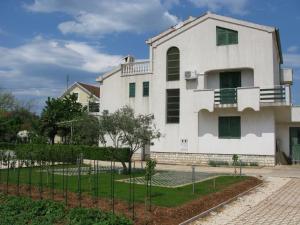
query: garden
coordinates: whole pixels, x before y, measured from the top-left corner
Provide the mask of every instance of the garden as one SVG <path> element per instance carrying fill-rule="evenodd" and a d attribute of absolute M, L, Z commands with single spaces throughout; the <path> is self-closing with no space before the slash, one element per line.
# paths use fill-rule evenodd
<path fill-rule="evenodd" d="M 49 98 L 40 116 L 35 115 L 27 109 L 18 105 L 12 95 L 0 94 L 0 225 L 14 224 L 65 225 L 97 225 L 158 224 L 163 225 L 178 224 L 236 196 L 248 190 L 261 182 L 256 178 L 239 175 L 235 173 L 223 175 L 203 173 L 199 167 L 191 167 L 189 171 L 161 171 L 156 169 L 156 161 L 148 160 L 142 165 L 132 159 L 135 153 L 150 145 L 162 136 L 153 123 L 154 119 L 153 115 L 135 115 L 133 109 L 124 107 L 112 113 L 104 112 L 99 118 L 91 117 L 73 95 L 55 99 Z M 55 136 L 61 136 L 63 141 L 60 145 L 55 143 Z M 237 165 L 237 157 L 234 161 L 234 171 Z"/>
<path fill-rule="evenodd" d="M 122 167 L 116 166 L 118 162 L 128 163 L 130 159 L 128 148 L 119 149 L 82 146 L 62 145 L 4 144 L 0 144 L 0 150 L 1 163 L 0 180 L 1 201 L 4 202 L 2 210 L 6 211 L 16 199 L 10 195 L 19 196 L 28 196 L 19 201 L 28 204 L 53 204 L 65 213 L 52 211 L 61 215 L 54 222 L 47 219 L 45 224 L 88 224 L 89 217 L 98 218 L 109 218 L 109 222 L 105 219 L 101 222 L 97 223 L 97 218 L 93 224 L 124 224 L 115 221 L 122 220 L 126 224 L 134 223 L 139 224 L 177 224 L 210 208 L 258 184 L 258 180 L 251 177 L 232 175 L 223 175 L 186 172 L 155 171 L 155 161 L 149 160 L 144 168 L 138 168 L 133 160 L 131 173 L 124 171 Z M 80 220 L 85 222 L 72 222 L 69 215 L 75 215 L 74 210 L 83 210 Z M 35 207 L 23 207 L 25 217 L 25 211 Z M 89 159 L 90 164 L 85 164 L 83 159 Z M 18 215 L 16 221 L 9 224 L 17 224 Z M 36 212 L 29 211 L 30 216 Z M 29 198 L 39 201 L 33 202 Z M 115 150 L 119 153 L 111 153 Z"/>

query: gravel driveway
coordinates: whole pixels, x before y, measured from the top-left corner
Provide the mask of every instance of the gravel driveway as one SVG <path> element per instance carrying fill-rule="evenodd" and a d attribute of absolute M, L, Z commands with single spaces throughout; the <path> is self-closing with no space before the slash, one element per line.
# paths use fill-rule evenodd
<path fill-rule="evenodd" d="M 253 191 L 249 194 L 240 198 L 228 205 L 218 212 L 214 212 L 209 216 L 193 223 L 193 225 L 218 225 L 224 224 L 233 225 L 252 225 L 256 224 L 263 225 L 271 225 L 281 224 L 296 225 L 300 224 L 300 179 L 294 178 L 287 178 L 267 177 L 264 185 Z"/>

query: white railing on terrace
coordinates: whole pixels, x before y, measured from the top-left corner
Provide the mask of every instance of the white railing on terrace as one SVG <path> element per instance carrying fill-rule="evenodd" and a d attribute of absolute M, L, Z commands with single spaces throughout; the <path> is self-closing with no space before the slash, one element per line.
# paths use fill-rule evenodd
<path fill-rule="evenodd" d="M 150 62 L 148 61 L 144 61 L 140 62 L 135 62 L 123 64 L 121 66 L 122 75 L 128 75 L 143 74 L 150 73 Z"/>

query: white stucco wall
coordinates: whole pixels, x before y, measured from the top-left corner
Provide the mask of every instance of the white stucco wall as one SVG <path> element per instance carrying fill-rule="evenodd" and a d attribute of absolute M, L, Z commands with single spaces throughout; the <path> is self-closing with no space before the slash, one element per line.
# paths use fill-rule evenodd
<path fill-rule="evenodd" d="M 263 110 L 259 112 L 255 112 L 251 110 L 247 110 L 241 113 L 235 112 L 237 110 L 223 109 L 221 110 L 217 110 L 213 113 L 209 113 L 206 111 L 199 112 L 199 116 L 198 137 L 199 135 L 198 144 L 199 142 L 198 151 L 201 153 L 212 153 L 210 152 L 221 154 L 242 154 L 265 155 L 274 155 L 275 151 L 275 125 L 273 112 L 269 110 Z M 218 116 L 241 116 L 241 139 L 222 139 L 218 137 Z"/>
<path fill-rule="evenodd" d="M 212 112 L 203 111 L 195 113 L 194 101 L 195 89 L 219 89 L 219 71 L 240 70 L 242 74 L 242 87 L 271 87 L 279 81 L 279 62 L 278 55 L 274 57 L 275 52 L 273 35 L 269 32 L 209 18 L 203 22 L 182 33 L 170 39 L 165 38 L 150 45 L 150 64 L 153 74 L 122 77 L 120 70 L 104 80 L 101 86 L 101 111 L 106 110 L 112 112 L 125 105 L 131 105 L 137 113 L 153 113 L 156 125 L 163 135 L 161 139 L 154 142 L 151 151 L 166 152 L 208 153 L 227 154 L 242 154 L 275 155 L 275 118 L 272 109 L 261 109 L 257 113 L 250 109 L 238 113 L 237 108 L 229 109 L 219 109 Z M 218 117 L 222 115 L 241 115 L 242 133 L 241 139 L 218 139 Z M 180 124 L 166 124 L 166 89 L 180 88 Z M 180 80 L 166 82 L 166 51 L 173 46 L 179 47 L 180 53 Z M 216 46 L 216 26 L 224 27 L 238 31 L 238 45 Z M 196 71 L 200 76 L 195 81 L 185 81 L 184 76 L 184 71 Z M 142 81 L 150 81 L 150 97 L 142 97 Z M 129 98 L 129 82 L 136 82 L 136 98 Z M 258 109 L 258 105 L 253 103 L 253 108 Z M 186 144 L 182 144 L 182 140 L 187 140 Z"/>
<path fill-rule="evenodd" d="M 143 96 L 143 81 L 149 81 L 149 87 L 150 93 L 152 88 L 151 83 L 151 74 L 135 76 L 121 76 L 121 71 L 119 71 L 108 78 L 104 80 L 100 87 L 101 89 L 100 103 L 101 107 L 100 106 L 100 111 L 107 110 L 110 112 L 114 112 L 123 106 L 128 105 L 135 109 L 135 113 L 140 114 L 150 114 L 150 104 L 149 104 L 151 93 L 148 98 Z M 135 97 L 129 98 L 129 83 L 134 83 L 132 82 L 136 83 Z"/>
<path fill-rule="evenodd" d="M 193 90 L 200 87 L 213 88 L 211 89 L 219 88 L 219 80 L 218 73 L 208 75 L 207 81 L 207 85 L 203 84 L 204 80 L 201 76 L 192 84 L 188 84 L 184 77 L 184 71 L 196 71 L 201 75 L 208 71 L 214 71 L 241 68 L 252 68 L 250 69 L 242 69 L 242 86 L 273 86 L 274 82 L 273 49 L 273 41 L 271 33 L 234 24 L 230 24 L 212 19 L 208 19 L 194 27 L 164 42 L 161 42 L 157 45 L 150 46 L 150 52 L 152 52 L 153 64 L 152 96 L 155 101 L 151 103 L 153 113 L 154 113 L 158 127 L 165 136 L 150 149 L 153 151 L 179 151 L 181 148 L 181 139 L 188 139 L 188 151 L 195 152 L 199 151 L 200 147 L 198 141 L 198 118 L 193 111 Z M 234 146 L 248 145 L 247 140 L 257 141 L 257 145 L 262 144 L 258 149 L 242 149 L 241 152 L 256 154 L 274 154 L 274 133 L 266 133 L 262 136 L 254 136 L 248 135 L 240 140 L 233 141 Z M 180 124 L 166 124 L 166 88 L 180 88 Z M 180 81 L 166 82 L 166 51 L 173 46 L 179 47 L 180 53 Z M 220 26 L 238 31 L 239 41 L 238 45 L 216 46 L 216 26 Z M 260 120 L 260 125 L 253 118 L 253 125 L 262 126 L 261 124 L 266 124 L 272 130 L 271 124 L 274 132 L 274 116 L 266 117 L 266 121 Z M 228 146 L 230 142 L 225 141 L 214 149 L 210 148 L 209 151 L 216 152 L 224 152 L 222 145 Z M 215 140 L 214 138 L 201 140 L 212 146 Z M 217 121 L 215 116 L 215 120 L 210 122 L 214 125 Z M 199 120 L 204 119 L 199 115 Z M 262 116 L 260 112 L 258 117 Z"/>

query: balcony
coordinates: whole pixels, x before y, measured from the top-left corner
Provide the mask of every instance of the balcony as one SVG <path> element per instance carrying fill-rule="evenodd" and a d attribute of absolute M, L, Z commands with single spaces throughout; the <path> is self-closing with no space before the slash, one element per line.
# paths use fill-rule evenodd
<path fill-rule="evenodd" d="M 276 86 L 269 88 L 250 87 L 230 88 L 226 89 L 206 90 L 194 90 L 194 103 L 195 111 L 199 111 L 203 109 L 213 112 L 215 108 L 234 108 L 236 107 L 238 111 L 242 111 L 248 108 L 250 108 L 255 111 L 259 111 L 260 107 L 269 106 L 275 106 L 290 105 L 290 85 L 283 85 L 281 86 Z"/>
<path fill-rule="evenodd" d="M 121 65 L 121 70 L 122 76 L 128 76 L 133 75 L 146 74 L 151 73 L 150 64 L 150 62 L 148 61 L 143 61 L 141 62 L 133 62 L 122 64 Z"/>

